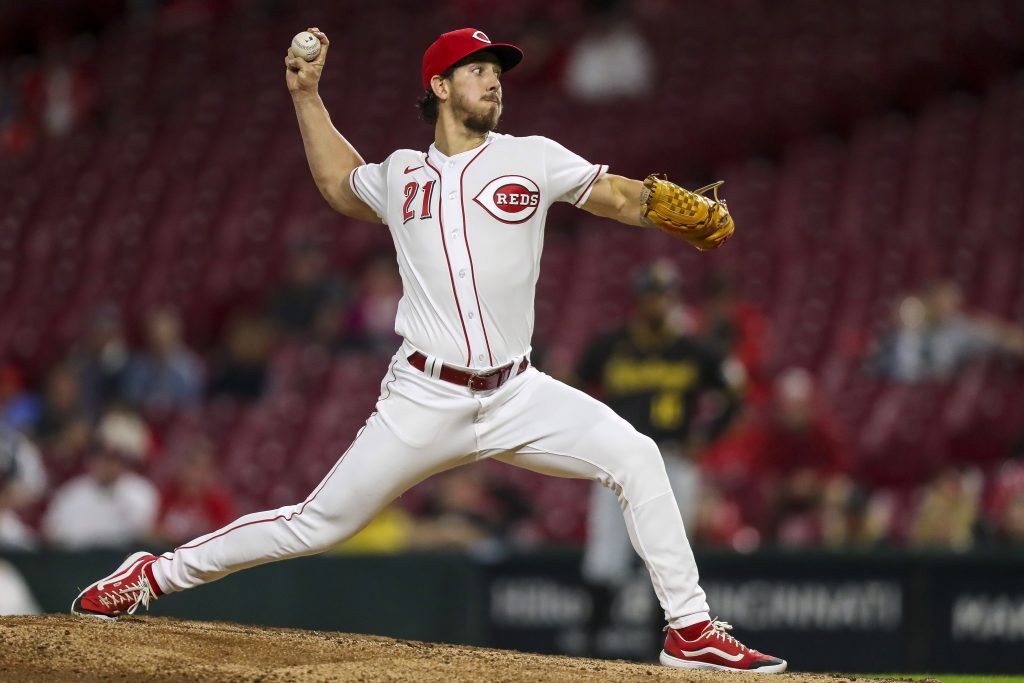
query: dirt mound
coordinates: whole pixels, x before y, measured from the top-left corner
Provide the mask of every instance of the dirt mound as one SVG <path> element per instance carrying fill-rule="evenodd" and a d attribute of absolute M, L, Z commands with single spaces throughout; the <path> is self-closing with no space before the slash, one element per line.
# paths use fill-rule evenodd
<path fill-rule="evenodd" d="M 662 667 L 623 662 L 525 654 L 519 652 L 417 642 L 331 632 L 282 629 L 147 617 L 130 617 L 115 623 L 58 615 L 36 617 L 0 617 L 0 681 L 75 681 L 124 680 L 172 681 L 272 681 L 289 682 L 330 681 L 445 683 L 476 681 L 524 682 L 529 681 L 562 682 L 691 681 L 697 683 L 764 681 L 764 676 L 675 671 Z M 815 681 L 833 683 L 852 680 L 838 676 L 798 674 L 772 677 L 771 681 Z"/>

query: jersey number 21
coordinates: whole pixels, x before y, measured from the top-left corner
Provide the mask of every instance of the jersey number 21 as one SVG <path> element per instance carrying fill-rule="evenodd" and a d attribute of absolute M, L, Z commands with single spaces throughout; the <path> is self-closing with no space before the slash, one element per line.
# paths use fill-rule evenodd
<path fill-rule="evenodd" d="M 420 186 L 418 182 L 409 182 L 404 189 L 405 200 L 403 208 L 403 224 L 407 222 L 415 217 L 415 212 L 412 207 L 415 199 L 419 192 Z M 433 188 L 436 182 L 435 180 L 430 180 L 423 185 L 423 195 L 421 211 L 419 219 L 426 219 L 431 217 L 430 208 Z"/>

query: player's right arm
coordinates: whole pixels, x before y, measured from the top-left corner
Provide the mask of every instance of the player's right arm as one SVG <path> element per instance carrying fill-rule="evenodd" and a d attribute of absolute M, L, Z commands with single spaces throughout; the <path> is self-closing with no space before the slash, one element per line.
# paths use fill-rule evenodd
<path fill-rule="evenodd" d="M 315 182 L 322 195 L 333 209 L 347 216 L 375 223 L 382 222 L 376 213 L 352 191 L 348 180 L 352 170 L 365 164 L 361 156 L 334 126 L 318 92 L 318 86 L 329 45 L 328 37 L 317 28 L 307 29 L 321 41 L 321 50 L 317 58 L 309 62 L 288 52 L 285 59 L 287 87 L 292 97 L 308 163 Z"/>

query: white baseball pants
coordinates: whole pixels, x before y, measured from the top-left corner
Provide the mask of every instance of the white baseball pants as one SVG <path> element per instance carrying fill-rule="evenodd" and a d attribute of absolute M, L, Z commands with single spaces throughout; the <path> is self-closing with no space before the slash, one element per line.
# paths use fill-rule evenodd
<path fill-rule="evenodd" d="M 321 553 L 358 532 L 386 505 L 415 484 L 438 472 L 488 457 L 548 475 L 594 480 L 613 490 L 618 497 L 631 543 L 648 568 L 656 594 L 671 626 L 678 628 L 708 619 L 708 604 L 698 582 L 698 572 L 661 456 L 652 439 L 642 435 L 605 405 L 531 367 L 496 390 L 481 393 L 430 377 L 409 365 L 406 358 L 412 351 L 404 344 L 389 366 L 375 410 L 348 449 L 303 503 L 249 515 L 162 555 L 152 568 L 160 592 L 171 593 L 214 581 L 238 570 L 278 560 Z"/>
<path fill-rule="evenodd" d="M 633 573 L 633 552 L 621 508 L 621 502 L 602 486 L 596 484 L 591 487 L 589 510 L 587 521 L 587 538 L 582 561 L 582 575 L 590 582 L 612 587 L 622 586 Z M 700 492 L 701 480 L 699 468 L 689 459 L 676 452 L 661 452 L 670 484 L 686 528 L 691 528 L 696 521 L 697 505 Z"/>

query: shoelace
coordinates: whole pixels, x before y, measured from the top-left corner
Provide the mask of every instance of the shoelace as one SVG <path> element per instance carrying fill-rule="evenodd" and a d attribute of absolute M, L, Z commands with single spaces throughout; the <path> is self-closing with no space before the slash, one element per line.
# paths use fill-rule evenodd
<path fill-rule="evenodd" d="M 727 632 L 732 629 L 732 625 L 726 622 L 718 620 L 712 620 L 704 630 L 700 637 L 711 637 L 718 638 L 728 643 L 731 643 L 743 650 L 749 649 Z"/>
<path fill-rule="evenodd" d="M 123 611 L 132 616 L 140 605 L 148 610 L 151 600 L 155 598 L 145 573 L 142 572 L 137 582 L 123 585 L 115 589 L 99 592 L 96 600 L 106 608 L 116 608 L 122 605 L 131 603 L 129 607 Z"/>

